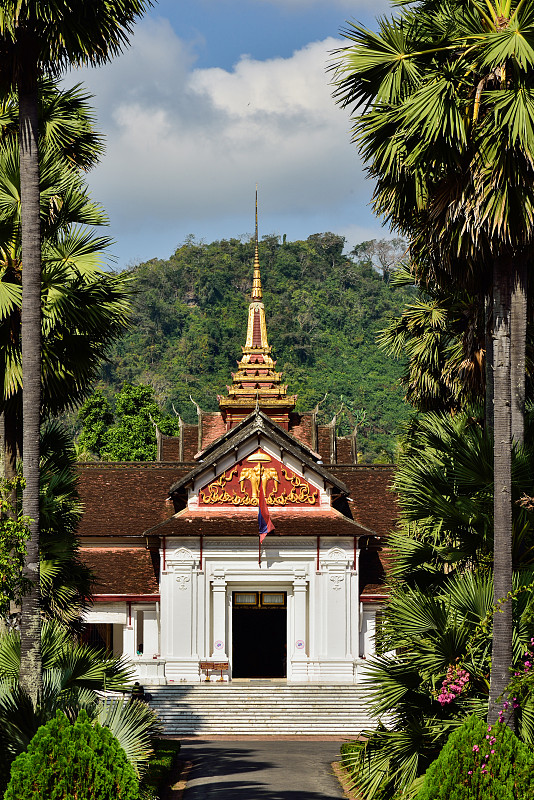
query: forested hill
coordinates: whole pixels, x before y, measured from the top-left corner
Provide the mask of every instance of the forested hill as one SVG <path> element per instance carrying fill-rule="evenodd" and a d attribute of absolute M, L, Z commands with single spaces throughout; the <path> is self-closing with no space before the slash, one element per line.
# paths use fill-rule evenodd
<path fill-rule="evenodd" d="M 298 393 L 298 410 L 309 410 L 328 395 L 321 407 L 321 421 L 329 420 L 346 400 L 340 424 L 346 433 L 352 417 L 364 408 L 366 412 L 358 444 L 367 462 L 393 455 L 398 424 L 409 415 L 397 382 L 403 367 L 377 349 L 375 337 L 390 316 L 398 312 L 408 297 L 408 290 L 389 287 L 387 263 L 395 248 L 385 243 L 363 243 L 348 257 L 342 254 L 344 238 L 329 233 L 312 235 L 305 241 L 281 242 L 278 236 L 265 236 L 260 243 L 260 256 L 269 341 L 290 392 Z M 161 404 L 170 411 L 173 404 L 186 421 L 193 422 L 197 416 L 190 395 L 206 410 L 217 410 L 217 394 L 225 392 L 245 340 L 252 275 L 254 243 L 231 239 L 206 244 L 191 237 L 167 260 L 152 260 L 130 269 L 136 285 L 135 313 L 132 328 L 115 347 L 103 372 L 103 383 L 115 390 L 125 381 L 151 383 Z M 372 262 L 380 262 L 386 269 L 378 272 Z"/>

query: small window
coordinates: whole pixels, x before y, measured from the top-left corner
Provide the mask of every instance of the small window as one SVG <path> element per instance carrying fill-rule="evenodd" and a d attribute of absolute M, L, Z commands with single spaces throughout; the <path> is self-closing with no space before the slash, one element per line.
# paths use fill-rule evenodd
<path fill-rule="evenodd" d="M 262 592 L 261 597 L 261 606 L 285 606 L 285 592 Z"/>
<path fill-rule="evenodd" d="M 258 592 L 235 592 L 233 596 L 234 602 L 234 606 L 258 607 Z"/>

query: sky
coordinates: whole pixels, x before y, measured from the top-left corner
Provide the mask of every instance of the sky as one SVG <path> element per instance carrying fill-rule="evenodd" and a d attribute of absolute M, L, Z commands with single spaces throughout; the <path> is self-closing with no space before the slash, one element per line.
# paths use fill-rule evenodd
<path fill-rule="evenodd" d="M 328 230 L 346 237 L 348 247 L 368 239 L 389 236 L 370 209 L 372 185 L 366 177 L 354 145 L 350 141 L 350 116 L 333 103 L 327 70 L 334 49 L 346 43 L 339 34 L 348 19 L 373 27 L 375 16 L 388 10 L 386 0 L 160 0 L 136 25 L 130 48 L 103 68 L 70 71 L 64 80 L 68 86 L 81 81 L 92 94 L 99 129 L 105 136 L 107 153 L 88 177 L 92 197 L 101 203 L 109 216 L 115 267 L 121 269 L 152 258 L 168 258 L 191 234 L 203 241 L 253 235 L 255 184 L 259 186 L 259 235 L 287 235 L 288 240 L 301 239 Z"/>

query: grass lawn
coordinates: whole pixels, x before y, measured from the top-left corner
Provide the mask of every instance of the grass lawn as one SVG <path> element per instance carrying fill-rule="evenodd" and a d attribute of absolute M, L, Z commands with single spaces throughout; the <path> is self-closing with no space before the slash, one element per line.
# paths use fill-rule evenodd
<path fill-rule="evenodd" d="M 140 784 L 140 788 L 145 795 L 151 796 L 159 798 L 163 794 L 167 787 L 171 772 L 178 755 L 180 747 L 180 742 L 172 740 L 156 739 L 153 744 L 155 753 L 150 761 L 148 769 Z"/>

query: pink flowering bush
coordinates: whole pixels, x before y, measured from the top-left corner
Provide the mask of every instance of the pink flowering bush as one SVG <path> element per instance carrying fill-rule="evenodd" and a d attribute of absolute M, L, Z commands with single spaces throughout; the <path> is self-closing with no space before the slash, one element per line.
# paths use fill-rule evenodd
<path fill-rule="evenodd" d="M 505 703 L 501 712 L 501 720 L 510 706 L 515 709 L 519 709 L 524 710 L 530 706 L 530 713 L 532 707 L 534 695 L 534 638 L 532 638 L 529 645 L 523 655 L 522 664 L 515 669 L 510 683 L 507 690 L 507 702 Z"/>
<path fill-rule="evenodd" d="M 468 671 L 456 666 L 450 666 L 442 685 L 440 693 L 437 697 L 438 702 L 443 706 L 450 704 L 460 696 L 469 683 L 470 677 Z"/>
<path fill-rule="evenodd" d="M 425 774 L 422 787 L 414 800 L 524 800 L 534 796 L 534 754 L 530 748 L 518 739 L 505 724 L 499 723 L 489 727 L 481 718 L 471 716 L 451 734 L 437 759 L 432 763 Z"/>

